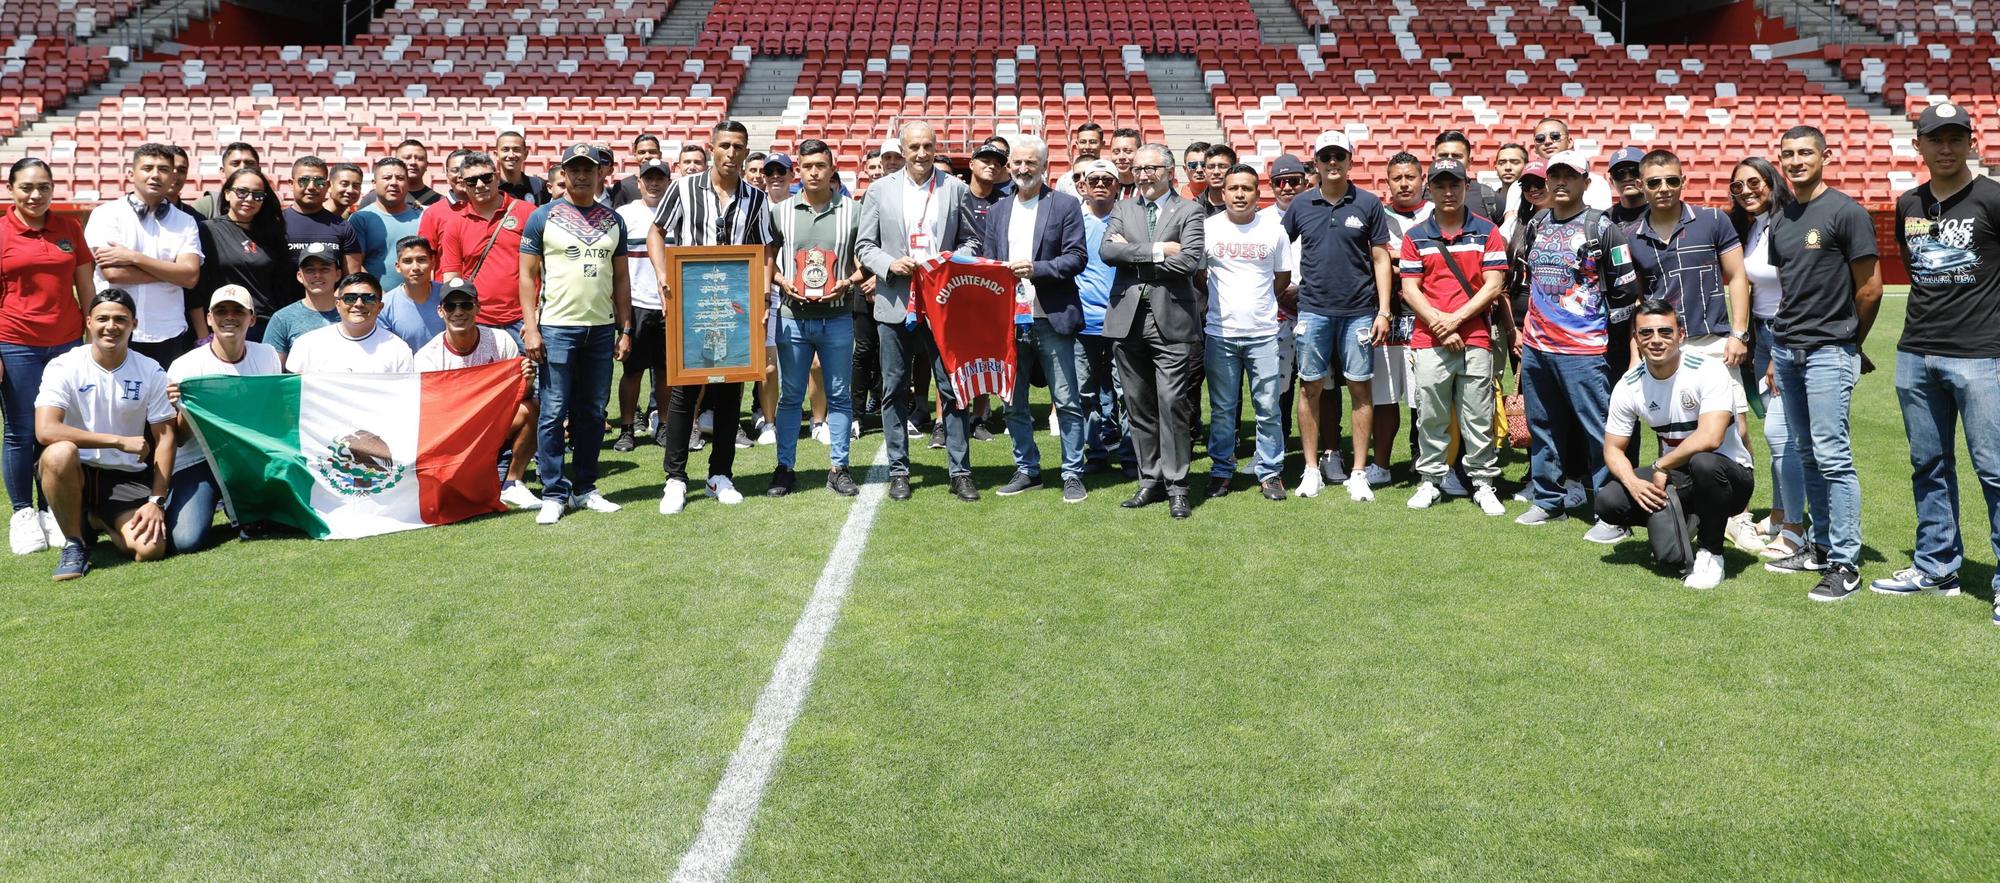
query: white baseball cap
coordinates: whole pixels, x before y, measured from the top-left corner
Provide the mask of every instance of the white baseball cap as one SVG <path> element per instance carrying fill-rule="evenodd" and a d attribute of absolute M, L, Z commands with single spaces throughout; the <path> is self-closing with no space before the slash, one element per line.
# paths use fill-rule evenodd
<path fill-rule="evenodd" d="M 903 151 L 899 139 L 892 138 L 885 141 L 880 148 L 879 153 L 883 155 L 892 154 L 903 156 Z"/>
<path fill-rule="evenodd" d="M 1547 160 L 1546 166 L 1550 171 L 1559 166 L 1564 166 L 1572 169 L 1583 175 L 1588 175 L 1590 171 L 1588 158 L 1580 151 L 1571 150 L 1559 152 Z"/>
<path fill-rule="evenodd" d="M 1338 131 L 1324 131 L 1314 140 L 1313 152 L 1316 157 L 1322 150 L 1331 147 L 1337 147 L 1351 156 L 1354 151 L 1352 142 L 1344 132 Z"/>
<path fill-rule="evenodd" d="M 1094 174 L 1107 174 L 1115 177 L 1119 175 L 1116 165 L 1109 161 L 1101 158 L 1089 161 L 1082 165 L 1078 170 L 1081 175 L 1086 176 Z"/>
<path fill-rule="evenodd" d="M 214 291 L 208 304 L 211 310 L 217 305 L 224 302 L 234 303 L 246 310 L 254 312 L 254 306 L 250 292 L 243 286 L 235 284 L 222 285 Z"/>

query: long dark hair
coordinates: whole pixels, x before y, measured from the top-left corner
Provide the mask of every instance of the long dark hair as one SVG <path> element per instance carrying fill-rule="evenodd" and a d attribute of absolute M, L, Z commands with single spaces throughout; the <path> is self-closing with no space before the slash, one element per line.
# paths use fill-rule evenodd
<path fill-rule="evenodd" d="M 267 176 L 257 167 L 243 167 L 231 173 L 217 193 L 218 222 L 234 224 L 229 215 L 229 193 L 244 177 L 255 176 L 267 194 L 249 225 L 249 238 L 279 262 L 279 278 L 289 279 L 295 271 L 285 225 L 276 192 Z"/>
<path fill-rule="evenodd" d="M 1761 157 L 1750 157 L 1739 161 L 1732 169 L 1729 180 L 1734 181 L 1738 172 L 1745 167 L 1750 167 L 1763 180 L 1770 195 L 1770 206 L 1766 211 L 1775 211 L 1791 204 L 1795 198 L 1788 182 L 1778 172 L 1772 163 Z M 1755 220 L 1736 201 L 1732 195 L 1730 208 L 1728 213 L 1740 239 L 1747 240 L 1748 232 Z"/>

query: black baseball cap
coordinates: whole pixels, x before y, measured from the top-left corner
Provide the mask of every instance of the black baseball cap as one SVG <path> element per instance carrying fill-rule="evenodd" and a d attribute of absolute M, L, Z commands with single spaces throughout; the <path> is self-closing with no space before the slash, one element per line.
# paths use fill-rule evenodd
<path fill-rule="evenodd" d="M 1304 176 L 1308 172 L 1303 162 L 1290 154 L 1282 154 L 1273 161 L 1269 170 L 1269 177 L 1274 180 L 1282 176 L 1291 175 Z"/>
<path fill-rule="evenodd" d="M 1453 178 L 1463 181 L 1467 179 L 1466 169 L 1463 163 L 1454 158 L 1440 158 L 1433 161 L 1429 168 L 1426 180 L 1431 181 L 1444 177 Z"/>
<path fill-rule="evenodd" d="M 648 160 L 641 165 L 638 174 L 642 177 L 646 175 L 655 173 L 671 177 L 671 169 L 665 162 L 658 160 Z"/>
<path fill-rule="evenodd" d="M 451 303 L 455 300 L 464 301 L 469 301 L 476 305 L 478 301 L 478 294 L 473 282 L 461 277 L 444 282 L 440 293 L 439 304 Z"/>
<path fill-rule="evenodd" d="M 988 139 L 972 152 L 971 157 L 978 158 L 985 156 L 997 157 L 998 161 L 1004 163 L 1008 161 L 1010 150 L 1010 144 L 1004 139 L 997 136 Z"/>
<path fill-rule="evenodd" d="M 1928 135 L 1940 129 L 1957 126 L 1971 132 L 1973 128 L 1970 116 L 1963 108 L 1955 104 L 1947 102 L 1927 107 L 1920 116 L 1916 126 L 1918 136 Z"/>

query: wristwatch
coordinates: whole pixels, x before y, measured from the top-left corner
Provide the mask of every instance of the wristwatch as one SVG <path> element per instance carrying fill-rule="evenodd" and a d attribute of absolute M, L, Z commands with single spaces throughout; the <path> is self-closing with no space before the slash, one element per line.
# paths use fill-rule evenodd
<path fill-rule="evenodd" d="M 159 495 L 150 495 L 146 498 L 146 502 L 154 505 L 163 509 L 167 497 Z"/>
<path fill-rule="evenodd" d="M 635 332 L 633 328 L 628 326 L 617 329 L 617 333 L 624 336 L 633 336 Z"/>
<path fill-rule="evenodd" d="M 1741 332 L 1735 331 L 1728 332 L 1728 336 L 1740 342 L 1747 344 L 1751 343 L 1751 332 L 1747 329 Z"/>

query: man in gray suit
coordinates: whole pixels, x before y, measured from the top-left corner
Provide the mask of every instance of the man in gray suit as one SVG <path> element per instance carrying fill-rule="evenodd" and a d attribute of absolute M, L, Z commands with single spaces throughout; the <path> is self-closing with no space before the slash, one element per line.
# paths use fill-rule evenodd
<path fill-rule="evenodd" d="M 971 419 L 965 403 L 957 401 L 928 326 L 908 311 L 914 277 L 920 264 L 946 251 L 977 252 L 979 244 L 975 221 L 961 211 L 966 185 L 935 167 L 936 137 L 931 125 L 919 122 L 903 126 L 900 142 L 906 164 L 901 172 L 872 182 L 860 215 L 857 253 L 861 263 L 878 278 L 872 315 L 878 324 L 880 362 L 886 399 L 883 416 L 884 435 L 890 461 L 890 499 L 910 499 L 908 439 L 902 428 L 914 415 L 909 379 L 914 358 L 931 358 L 943 408 L 951 485 L 954 495 L 967 503 L 980 499 L 971 475 L 968 445 Z"/>
<path fill-rule="evenodd" d="M 1116 269 L 1102 336 L 1115 341 L 1115 359 L 1130 419 L 1140 473 L 1139 488 L 1121 507 L 1137 508 L 1166 499 L 1173 518 L 1184 519 L 1192 513 L 1187 478 L 1193 453 L 1190 430 L 1193 418 L 1191 396 L 1202 371 L 1202 300 L 1194 283 L 1203 266 L 1204 211 L 1175 192 L 1172 151 L 1164 145 L 1150 144 L 1139 150 L 1132 164 L 1139 192 L 1115 206 L 1100 250 L 1104 261 Z"/>

